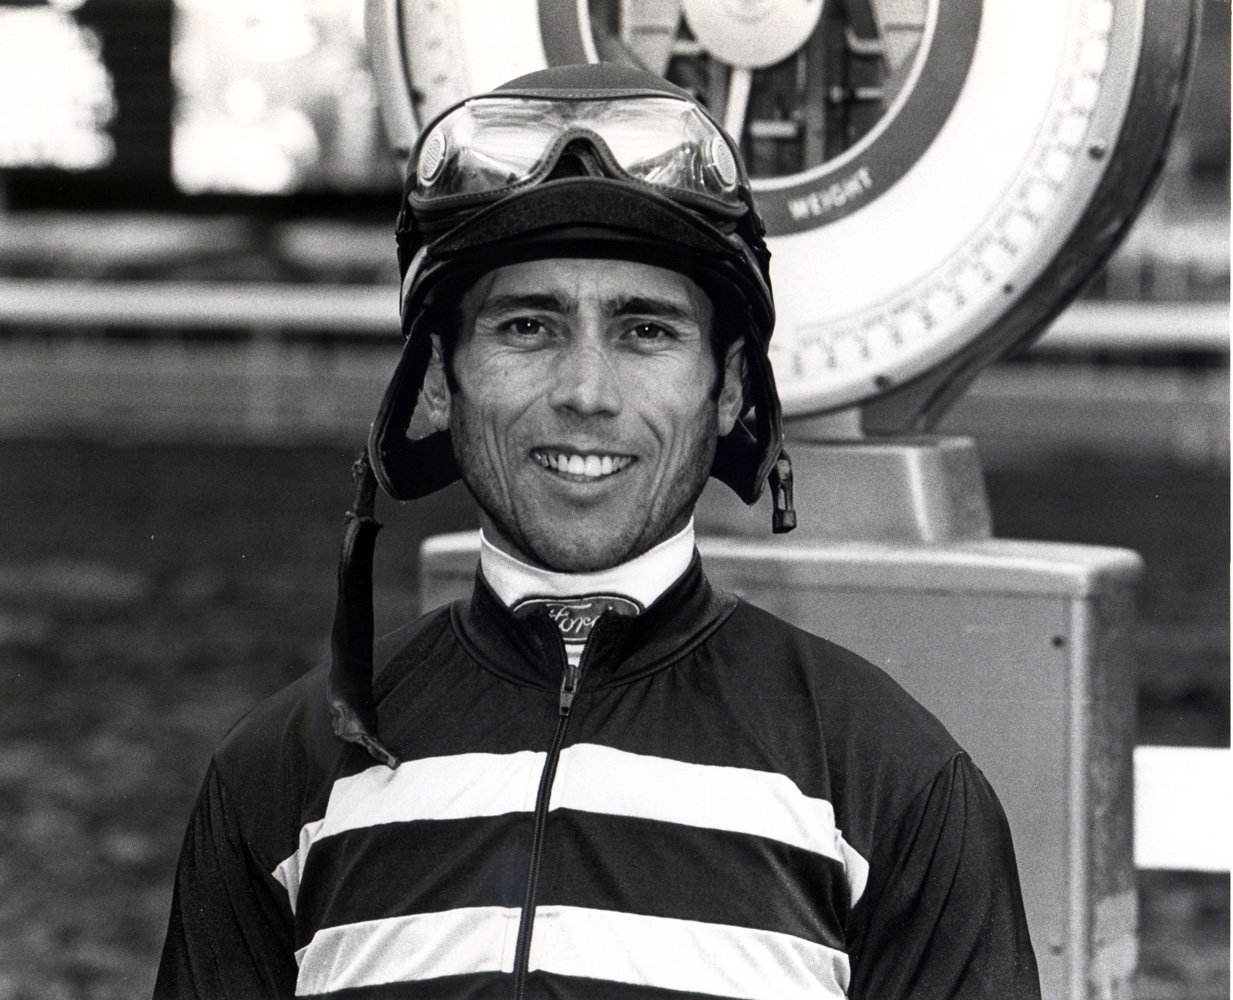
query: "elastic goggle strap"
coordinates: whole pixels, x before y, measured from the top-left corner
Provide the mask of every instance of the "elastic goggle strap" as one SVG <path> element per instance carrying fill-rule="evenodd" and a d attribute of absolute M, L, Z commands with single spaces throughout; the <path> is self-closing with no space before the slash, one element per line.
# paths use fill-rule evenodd
<path fill-rule="evenodd" d="M 742 178 L 730 140 L 700 108 L 682 98 L 653 96 L 549 100 L 541 98 L 503 96 L 474 98 L 448 112 L 428 129 L 417 149 L 415 181 L 409 198 L 418 208 L 451 207 L 492 198 L 541 179 L 551 171 L 564 147 L 575 138 L 587 138 L 613 177 L 643 181 L 671 195 L 737 213 L 747 209 L 739 190 Z"/>

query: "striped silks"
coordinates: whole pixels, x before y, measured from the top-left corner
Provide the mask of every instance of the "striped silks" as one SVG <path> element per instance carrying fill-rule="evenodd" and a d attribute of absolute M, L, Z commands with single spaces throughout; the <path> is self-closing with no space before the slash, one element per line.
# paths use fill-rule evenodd
<path fill-rule="evenodd" d="M 830 802 L 806 796 L 786 775 L 737 767 L 694 764 L 584 743 L 564 749 L 550 804 L 552 815 L 573 817 L 576 839 L 585 839 L 589 815 L 612 826 L 620 817 L 637 836 L 669 853 L 709 851 L 716 860 L 727 850 L 786 852 L 827 859 L 842 872 L 850 904 L 860 898 L 868 872 L 867 862 L 841 837 Z M 847 958 L 836 941 L 824 942 L 805 919 L 797 933 L 724 921 L 741 915 L 704 889 L 681 908 L 693 918 L 546 901 L 537 908 L 530 968 L 542 972 L 735 997 L 843 996 L 848 980 Z M 454 837 L 457 820 L 530 814 L 545 754 L 524 751 L 506 754 L 473 753 L 408 761 L 394 771 L 378 766 L 335 782 L 324 817 L 302 827 L 299 848 L 274 871 L 296 907 L 305 870 L 315 850 L 314 864 L 327 865 L 331 846 L 358 834 L 381 836 L 385 825 L 413 823 Z M 355 986 L 511 969 L 519 912 L 516 905 L 453 905 L 446 909 L 321 926 L 300 953 L 300 994 L 324 993 Z M 651 888 L 645 906 L 655 906 Z M 744 873 L 750 865 L 730 866 Z"/>

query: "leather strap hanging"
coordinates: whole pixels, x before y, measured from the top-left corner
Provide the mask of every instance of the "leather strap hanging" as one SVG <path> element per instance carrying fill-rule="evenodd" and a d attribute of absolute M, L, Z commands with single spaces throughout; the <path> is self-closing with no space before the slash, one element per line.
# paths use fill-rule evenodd
<path fill-rule="evenodd" d="M 373 688 L 373 644 L 374 632 L 372 594 L 373 557 L 376 537 L 382 525 L 373 517 L 377 482 L 365 449 L 354 463 L 352 472 L 357 488 L 353 509 L 347 512 L 345 532 L 338 573 L 338 597 L 331 641 L 332 661 L 327 683 L 327 698 L 333 721 L 333 731 L 341 739 L 361 746 L 380 763 L 396 769 L 400 761 L 377 737 L 377 718 Z"/>

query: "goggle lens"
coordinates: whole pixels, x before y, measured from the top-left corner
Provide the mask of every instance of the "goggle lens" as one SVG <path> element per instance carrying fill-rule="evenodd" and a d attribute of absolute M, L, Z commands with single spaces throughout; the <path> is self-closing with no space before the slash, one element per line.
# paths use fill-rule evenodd
<path fill-rule="evenodd" d="M 423 203 L 451 197 L 494 193 L 534 178 L 562 148 L 562 140 L 574 135 L 599 140 L 621 173 L 650 184 L 739 207 L 736 161 L 725 137 L 711 121 L 687 101 L 672 98 L 640 97 L 616 99 L 559 101 L 524 98 L 482 98 L 465 103 L 436 123 L 422 144 L 417 162 L 415 197 Z"/>

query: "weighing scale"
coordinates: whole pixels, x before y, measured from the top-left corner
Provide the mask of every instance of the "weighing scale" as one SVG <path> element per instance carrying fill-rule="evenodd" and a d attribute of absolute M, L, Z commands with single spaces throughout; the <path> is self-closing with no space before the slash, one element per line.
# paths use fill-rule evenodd
<path fill-rule="evenodd" d="M 1161 167 L 1196 45 L 1198 0 L 443 0 L 368 0 L 368 43 L 388 134 L 405 160 L 422 125 L 455 101 L 546 65 L 605 60 L 647 67 L 699 95 L 740 143 L 768 232 L 778 320 L 771 348 L 795 475 L 799 528 L 788 536 L 771 537 L 765 502 L 751 511 L 719 486 L 708 489 L 698 510 L 699 547 L 711 580 L 794 623 L 848 647 L 883 667 L 944 722 L 996 787 L 1012 828 L 1031 933 L 1047 1000 L 1130 997 L 1137 950 L 1132 821 L 1135 674 L 1128 640 L 1140 558 L 1126 549 L 993 539 L 979 458 L 972 440 L 930 434 L 931 428 L 987 364 L 1033 341 L 1074 297 L 1123 237 Z M 421 552 L 421 595 L 426 609 L 470 592 L 479 542 L 472 533 L 429 538 Z"/>

